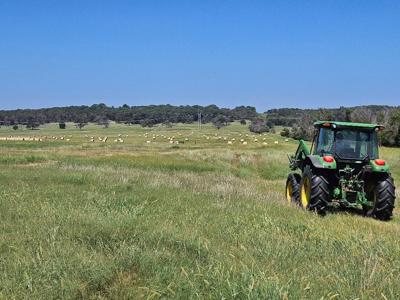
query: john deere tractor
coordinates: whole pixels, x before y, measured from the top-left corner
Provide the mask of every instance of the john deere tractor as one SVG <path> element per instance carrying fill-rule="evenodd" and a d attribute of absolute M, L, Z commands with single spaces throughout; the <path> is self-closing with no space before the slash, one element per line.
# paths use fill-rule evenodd
<path fill-rule="evenodd" d="M 390 174 L 388 164 L 383 160 L 379 158 L 377 132 L 382 129 L 382 126 L 374 124 L 325 121 L 314 122 L 315 133 L 311 148 L 301 139 L 295 155 L 289 157 L 291 171 L 301 170 L 301 174 L 293 172 L 288 175 L 286 186 L 286 196 L 288 201 L 296 203 L 306 209 L 323 214 L 331 207 L 342 207 L 362 210 L 364 214 L 382 220 L 389 220 L 392 216 L 395 200 L 395 188 L 393 179 Z"/>

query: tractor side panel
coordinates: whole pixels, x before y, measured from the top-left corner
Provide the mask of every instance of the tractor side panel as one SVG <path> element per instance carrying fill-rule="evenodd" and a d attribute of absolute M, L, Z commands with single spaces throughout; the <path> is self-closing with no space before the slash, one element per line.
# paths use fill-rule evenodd
<path fill-rule="evenodd" d="M 315 155 L 311 155 L 307 156 L 307 158 L 310 162 L 314 168 L 321 169 L 331 169 L 333 170 L 337 168 L 336 163 L 336 161 L 330 162 L 332 163 L 325 162 L 321 156 Z"/>

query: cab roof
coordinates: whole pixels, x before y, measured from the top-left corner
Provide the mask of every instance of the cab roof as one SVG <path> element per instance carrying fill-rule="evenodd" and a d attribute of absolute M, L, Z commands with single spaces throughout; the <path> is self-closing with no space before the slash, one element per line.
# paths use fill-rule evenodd
<path fill-rule="evenodd" d="M 377 129 L 383 129 L 383 126 L 378 124 L 366 123 L 345 122 L 333 121 L 318 121 L 314 123 L 314 127 L 319 128 L 323 127 L 327 127 L 346 128 L 351 128 L 368 129 L 372 130 Z"/>

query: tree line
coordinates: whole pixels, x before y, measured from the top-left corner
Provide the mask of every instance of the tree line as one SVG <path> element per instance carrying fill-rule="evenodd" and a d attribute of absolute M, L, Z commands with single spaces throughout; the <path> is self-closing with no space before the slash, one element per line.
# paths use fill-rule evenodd
<path fill-rule="evenodd" d="M 79 129 L 91 121 L 107 128 L 110 121 L 127 124 L 139 124 L 145 127 L 150 127 L 160 123 L 170 127 L 173 123 L 189 123 L 198 122 L 201 117 L 202 124 L 211 122 L 218 129 L 225 126 L 234 121 L 239 121 L 246 126 L 246 120 L 250 120 L 249 130 L 255 133 L 274 131 L 274 126 L 285 126 L 280 135 L 300 139 L 310 140 L 314 131 L 313 122 L 317 120 L 328 120 L 373 123 L 383 124 L 385 128 L 380 135 L 381 144 L 387 146 L 400 146 L 400 107 L 376 105 L 353 107 L 343 107 L 328 109 L 310 109 L 288 108 L 272 109 L 260 114 L 251 106 L 239 106 L 232 109 L 219 107 L 215 105 L 202 106 L 198 105 L 175 106 L 171 105 L 130 106 L 125 104 L 119 107 L 108 106 L 102 103 L 89 106 L 74 106 L 37 109 L 27 109 L 5 110 L 0 111 L 0 125 L 10 125 L 16 130 L 20 124 L 33 129 L 43 124 L 59 122 L 61 129 L 65 128 L 65 122 L 74 122 Z"/>
<path fill-rule="evenodd" d="M 314 131 L 313 122 L 317 120 L 338 121 L 369 123 L 375 123 L 383 125 L 385 128 L 380 134 L 380 141 L 383 146 L 400 146 L 400 107 L 396 107 L 375 105 L 370 106 L 363 106 L 346 108 L 342 107 L 335 109 L 322 109 L 306 110 L 286 108 L 270 110 L 265 113 L 267 119 L 273 124 L 287 126 L 281 133 L 282 136 L 287 136 L 296 139 L 300 139 L 311 140 Z"/>
<path fill-rule="evenodd" d="M 6 110 L 0 111 L 0 123 L 6 125 L 15 125 L 22 124 L 28 127 L 34 127 L 42 124 L 58 122 L 58 123 L 73 122 L 77 124 L 85 124 L 90 122 L 94 122 L 105 125 L 110 121 L 128 124 L 140 124 L 144 126 L 151 126 L 156 124 L 169 123 L 190 123 L 197 122 L 200 118 L 203 123 L 211 122 L 216 118 L 223 119 L 228 122 L 245 119 L 251 119 L 257 116 L 256 108 L 249 106 L 240 106 L 232 109 L 226 108 L 220 108 L 215 105 L 201 106 L 197 105 L 189 106 L 158 105 L 136 106 L 123 105 L 119 107 L 108 106 L 102 103 L 89 106 L 77 106 L 59 107 L 36 109 L 26 109 Z"/>

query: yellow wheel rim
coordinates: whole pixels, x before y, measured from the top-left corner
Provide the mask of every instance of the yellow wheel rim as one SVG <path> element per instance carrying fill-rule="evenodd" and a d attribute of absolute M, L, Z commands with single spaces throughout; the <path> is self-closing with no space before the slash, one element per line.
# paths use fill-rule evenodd
<path fill-rule="evenodd" d="M 293 188 L 292 183 L 290 182 L 288 182 L 286 189 L 286 194 L 287 200 L 290 204 L 292 200 Z"/>
<path fill-rule="evenodd" d="M 301 187 L 301 203 L 304 208 L 306 208 L 307 207 L 309 203 L 311 186 L 310 183 L 310 179 L 307 177 L 305 177 L 303 181 L 303 183 Z"/>

